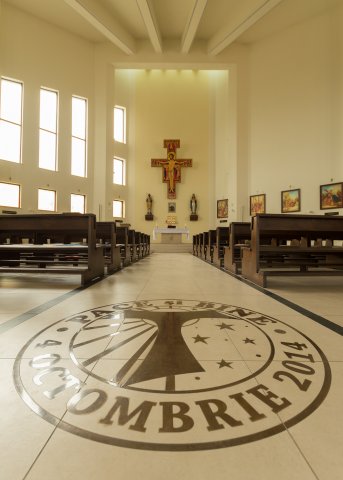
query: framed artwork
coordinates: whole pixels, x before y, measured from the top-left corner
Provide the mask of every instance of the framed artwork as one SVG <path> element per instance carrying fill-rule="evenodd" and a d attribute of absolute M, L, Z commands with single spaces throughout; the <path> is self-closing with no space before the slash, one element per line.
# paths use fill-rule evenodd
<path fill-rule="evenodd" d="M 339 208 L 343 208 L 343 182 L 334 183 L 320 186 L 320 209 L 324 210 L 325 209 Z"/>
<path fill-rule="evenodd" d="M 258 213 L 266 213 L 266 195 L 264 194 L 257 194 L 259 195 L 254 195 L 250 196 L 250 215 L 253 216 L 257 214 Z"/>
<path fill-rule="evenodd" d="M 228 199 L 224 199 L 222 200 L 217 200 L 217 218 L 228 218 Z"/>
<path fill-rule="evenodd" d="M 299 212 L 300 210 L 301 197 L 300 196 L 300 189 L 292 189 L 290 190 L 282 191 L 281 194 L 281 212 L 284 213 L 295 212 Z"/>
<path fill-rule="evenodd" d="M 168 202 L 168 212 L 170 213 L 174 213 L 176 210 L 176 203 L 174 202 Z"/>

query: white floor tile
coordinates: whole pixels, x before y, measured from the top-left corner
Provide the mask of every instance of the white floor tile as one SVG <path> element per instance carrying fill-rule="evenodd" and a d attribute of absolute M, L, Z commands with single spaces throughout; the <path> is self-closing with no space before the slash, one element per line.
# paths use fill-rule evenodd
<path fill-rule="evenodd" d="M 152 255 L 85 289 L 79 289 L 79 280 L 61 276 L 55 280 L 42 275 L 33 278 L 16 275 L 0 278 L 0 425 L 0 453 L 1 475 L 6 480 L 26 480 L 161 479 L 302 480 L 337 480 L 342 478 L 343 462 L 340 451 L 343 440 L 342 428 L 343 354 L 341 337 L 335 326 L 343 325 L 343 281 L 336 279 L 271 279 L 270 288 L 263 292 L 188 254 L 164 254 Z"/>

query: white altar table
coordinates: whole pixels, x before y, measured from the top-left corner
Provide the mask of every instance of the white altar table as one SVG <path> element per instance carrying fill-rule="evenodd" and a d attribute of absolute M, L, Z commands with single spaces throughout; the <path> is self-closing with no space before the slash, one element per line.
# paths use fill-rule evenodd
<path fill-rule="evenodd" d="M 159 227 L 155 227 L 153 230 L 153 237 L 152 235 L 153 240 L 156 240 L 158 234 L 161 234 L 161 243 L 182 243 L 182 235 L 184 234 L 186 235 L 186 239 L 189 240 L 189 230 L 187 227 L 183 228 L 175 227 L 177 228 Z"/>

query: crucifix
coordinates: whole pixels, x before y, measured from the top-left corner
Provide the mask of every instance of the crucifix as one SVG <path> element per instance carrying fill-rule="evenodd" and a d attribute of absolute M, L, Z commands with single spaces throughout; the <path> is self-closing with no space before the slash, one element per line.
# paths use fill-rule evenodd
<path fill-rule="evenodd" d="M 192 159 L 176 159 L 176 149 L 180 147 L 180 140 L 164 140 L 164 148 L 167 148 L 167 159 L 151 159 L 151 167 L 162 166 L 162 182 L 167 183 L 168 191 L 167 198 L 172 199 L 176 199 L 176 183 L 179 183 L 181 180 L 181 167 L 192 167 Z"/>

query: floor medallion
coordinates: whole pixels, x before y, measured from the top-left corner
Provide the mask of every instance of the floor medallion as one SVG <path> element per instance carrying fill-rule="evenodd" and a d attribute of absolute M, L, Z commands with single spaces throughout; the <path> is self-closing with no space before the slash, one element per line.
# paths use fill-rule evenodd
<path fill-rule="evenodd" d="M 324 400 L 330 387 L 331 375 L 328 362 L 323 352 L 311 339 L 290 325 L 266 314 L 238 306 L 206 301 L 165 299 L 161 300 L 145 300 L 97 307 L 54 322 L 31 338 L 21 350 L 16 359 L 13 372 L 16 388 L 25 403 L 46 421 L 70 433 L 102 443 L 130 448 L 172 451 L 184 451 L 223 448 L 256 441 L 281 433 L 309 416 Z"/>

